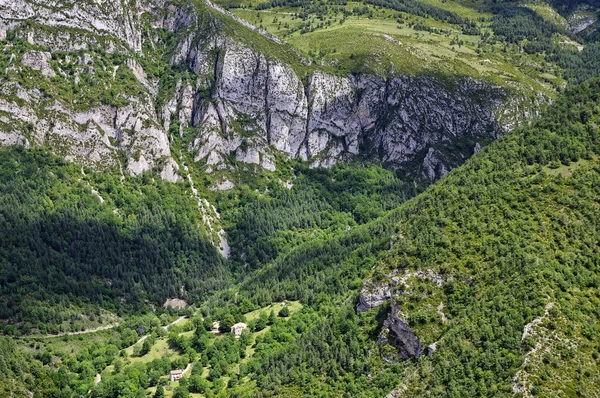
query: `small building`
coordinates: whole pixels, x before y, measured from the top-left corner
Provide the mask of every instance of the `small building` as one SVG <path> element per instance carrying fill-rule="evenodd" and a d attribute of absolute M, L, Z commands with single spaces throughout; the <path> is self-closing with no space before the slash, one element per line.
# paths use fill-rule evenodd
<path fill-rule="evenodd" d="M 175 370 L 170 371 L 170 381 L 172 382 L 179 381 L 183 375 L 183 370 L 179 369 Z"/>
<path fill-rule="evenodd" d="M 231 333 L 233 333 L 237 339 L 238 338 L 242 335 L 243 330 L 247 328 L 247 325 L 244 323 L 236 323 L 238 324 L 234 324 L 231 328 Z"/>
<path fill-rule="evenodd" d="M 218 333 L 219 332 L 220 324 L 219 322 L 213 322 L 212 328 L 212 332 L 214 333 Z"/>

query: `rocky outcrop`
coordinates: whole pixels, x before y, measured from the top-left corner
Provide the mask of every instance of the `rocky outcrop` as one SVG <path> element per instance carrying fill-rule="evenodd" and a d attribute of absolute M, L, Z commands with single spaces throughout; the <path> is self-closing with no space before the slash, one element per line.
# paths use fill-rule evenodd
<path fill-rule="evenodd" d="M 162 113 L 165 124 L 178 112 L 183 124 L 196 127 L 197 135 L 190 148 L 195 154 L 195 160 L 206 163 L 209 171 L 227 169 L 227 158 L 233 154 L 238 161 L 270 167 L 269 154 L 281 152 L 288 156 L 308 160 L 315 166 L 329 167 L 337 162 L 360 156 L 394 168 L 409 170 L 424 179 L 433 180 L 439 178 L 470 156 L 477 145 L 488 143 L 504 132 L 504 126 L 496 117 L 509 95 L 500 88 L 468 78 L 461 78 L 451 84 L 429 76 L 413 77 L 399 75 L 388 79 L 362 74 L 341 77 L 315 71 L 304 85 L 291 67 L 229 39 L 217 36 L 214 40 L 204 41 L 190 39 L 181 45 L 173 61 L 186 63 L 190 71 L 199 74 L 202 84 L 195 88 L 195 102 L 184 101 L 185 93 L 180 89 L 175 91 L 173 99 L 166 104 Z M 187 103 L 179 111 L 172 105 Z M 208 91 L 214 94 L 208 98 L 201 94 Z"/>
<path fill-rule="evenodd" d="M 159 174 L 161 178 L 167 181 L 174 182 L 178 182 L 182 181 L 182 177 L 179 173 L 179 165 L 171 158 L 169 158 Z"/>
<path fill-rule="evenodd" d="M 412 283 L 408 280 L 415 278 L 431 281 L 439 287 L 449 279 L 431 270 L 421 271 L 410 271 L 397 269 L 386 275 L 386 281 L 375 281 L 371 279 L 367 279 L 363 285 L 356 308 L 357 312 L 364 312 L 381 305 L 388 301 L 394 295 L 400 295 L 405 294 L 412 289 Z"/>
<path fill-rule="evenodd" d="M 382 350 L 382 356 L 386 361 L 393 362 L 403 361 L 413 357 L 417 357 L 423 354 L 424 350 L 420 340 L 410 328 L 404 320 L 398 316 L 399 309 L 395 301 L 391 300 L 391 308 L 387 318 L 384 322 L 382 331 L 378 340 L 379 345 L 388 344 L 396 349 L 392 352 Z"/>
<path fill-rule="evenodd" d="M 577 11 L 572 14 L 568 19 L 568 27 L 570 31 L 576 34 L 579 34 L 585 31 L 589 28 L 594 26 L 598 21 L 598 16 L 592 14 L 588 11 Z"/>
<path fill-rule="evenodd" d="M 142 37 L 139 17 L 140 11 L 149 6 L 149 1 L 137 0 L 132 2 L 112 1 L 78 1 L 68 2 L 57 0 L 0 0 L 0 22 L 7 26 L 14 26 L 24 21 L 34 22 L 42 26 L 54 28 L 41 30 L 33 28 L 29 29 L 28 41 L 33 44 L 49 45 L 53 44 L 58 46 L 52 50 L 59 50 L 75 49 L 67 47 L 68 43 L 80 46 L 87 47 L 90 39 L 108 38 L 114 42 L 120 41 L 136 52 L 141 52 L 142 46 Z M 80 40 L 76 36 L 83 36 L 85 40 Z"/>
<path fill-rule="evenodd" d="M 446 80 L 431 76 L 408 76 L 398 75 L 387 78 L 364 74 L 336 76 L 316 70 L 302 82 L 292 67 L 223 35 L 218 22 L 209 23 L 194 17 L 184 18 L 180 7 L 160 23 L 176 32 L 186 30 L 171 59 L 172 64 L 185 64 L 190 72 L 197 76 L 195 84 L 183 81 L 179 83 L 170 100 L 166 101 L 161 114 L 165 127 L 174 119 L 179 119 L 180 125 L 195 127 L 195 137 L 189 148 L 209 172 L 231 169 L 231 159 L 269 169 L 274 167 L 273 160 L 275 153 L 310 161 L 313 166 L 328 167 L 338 162 L 359 157 L 378 162 L 393 168 L 405 170 L 422 179 L 436 180 L 473 154 L 474 148 L 489 143 L 518 121 L 522 115 L 504 112 L 504 107 L 516 101 L 502 88 L 466 77 Z"/>
<path fill-rule="evenodd" d="M 319 166 L 330 166 L 341 156 L 345 154 L 352 155 L 358 155 L 358 140 L 361 128 L 358 112 L 358 98 L 354 83 L 350 78 L 336 77 L 320 72 L 315 72 L 312 76 L 308 85 L 309 103 L 311 111 L 308 117 L 306 136 L 306 147 L 302 157 L 307 160 L 316 157 Z"/>
<path fill-rule="evenodd" d="M 445 165 L 443 160 L 443 156 L 441 152 L 430 147 L 423 161 L 421 168 L 420 175 L 423 179 L 430 180 L 435 180 L 437 176 L 441 177 L 447 174 L 448 172 Z"/>
<path fill-rule="evenodd" d="M 121 165 L 134 175 L 150 169 L 157 165 L 160 159 L 170 157 L 169 143 L 164 132 L 160 128 L 149 104 L 134 98 L 129 105 L 123 107 L 101 106 L 79 111 L 69 109 L 59 101 L 47 101 L 39 90 L 28 90 L 16 83 L 7 83 L 0 90 L 0 143 L 6 145 L 20 144 L 27 146 L 35 145 L 52 147 L 55 152 L 78 163 L 100 168 Z M 173 162 L 166 162 L 170 170 L 164 175 L 173 180 Z M 126 165 L 120 164 L 122 153 L 128 161 Z"/>
<path fill-rule="evenodd" d="M 356 308 L 357 312 L 364 312 L 381 305 L 391 298 L 392 293 L 390 284 L 386 282 L 376 282 L 368 279 L 363 286 L 359 297 L 359 301 Z"/>
<path fill-rule="evenodd" d="M 178 310 L 184 309 L 188 306 L 187 305 L 186 301 L 178 298 L 174 298 L 170 299 L 167 299 L 163 305 L 163 308 L 172 308 Z"/>
<path fill-rule="evenodd" d="M 41 72 L 43 76 L 50 78 L 54 78 L 56 74 L 50 65 L 50 61 L 52 57 L 51 53 L 47 52 L 35 51 L 29 51 L 22 56 L 21 61 L 23 65 L 35 70 L 37 70 Z"/>
<path fill-rule="evenodd" d="M 166 121 L 174 114 L 179 114 L 181 125 L 197 127 L 197 137 L 188 149 L 194 151 L 196 160 L 218 169 L 225 168 L 225 159 L 233 153 L 237 161 L 257 165 L 269 170 L 274 170 L 273 152 L 281 152 L 290 157 L 298 156 L 305 138 L 306 122 L 308 107 L 302 83 L 290 67 L 224 38 L 219 44 L 228 49 L 222 52 L 221 47 L 215 49 L 211 43 L 209 48 L 193 48 L 189 50 L 193 55 L 177 56 L 176 59 L 187 59 L 191 69 L 201 76 L 200 81 L 212 81 L 212 86 L 207 88 L 203 83 L 195 88 L 196 92 L 176 91 L 174 98 L 163 107 L 162 118 Z M 202 98 L 200 93 L 208 91 L 214 92 L 211 98 Z M 192 96 L 197 101 L 185 101 Z M 178 104 L 177 110 L 172 104 Z"/>
<path fill-rule="evenodd" d="M 163 178 L 173 181 L 179 180 L 176 163 L 170 156 L 169 142 L 156 114 L 153 99 L 156 90 L 148 80 L 145 71 L 133 58 L 142 48 L 142 40 L 140 15 L 153 4 L 148 0 L 137 0 L 130 2 L 77 2 L 26 0 L 0 0 L 0 25 L 5 33 L 7 27 L 31 44 L 43 47 L 48 51 L 25 51 L 21 57 L 11 58 L 10 70 L 17 73 L 7 74 L 8 80 L 0 89 L 0 144 L 43 145 L 73 161 L 93 167 L 118 166 L 132 174 L 138 174 L 163 164 L 165 169 L 158 170 Z M 96 78 L 97 68 L 102 68 L 106 76 L 107 64 L 95 65 L 95 56 L 83 51 L 93 47 L 98 52 L 112 52 L 117 50 L 132 56 L 122 65 L 114 67 L 113 80 L 120 68 L 129 67 L 148 93 L 116 91 L 111 95 L 121 98 L 120 106 L 85 104 L 59 96 L 48 96 L 48 92 L 58 91 L 52 86 L 75 87 L 74 91 L 87 90 L 86 86 L 79 86 L 84 75 L 96 85 L 110 89 L 113 82 Z M 40 71 L 42 78 L 39 82 L 44 92 L 21 82 L 18 74 L 29 69 Z M 54 51 L 73 52 L 52 61 Z"/>
<path fill-rule="evenodd" d="M 386 319 L 383 324 L 378 340 L 380 347 L 380 353 L 383 359 L 389 362 L 396 362 L 423 355 L 430 355 L 434 353 L 440 340 L 428 346 L 424 346 L 421 341 L 409 327 L 406 320 L 408 315 L 402 312 L 397 300 L 402 296 L 409 297 L 404 302 L 413 302 L 414 298 L 418 302 L 424 294 L 415 289 L 415 280 L 426 280 L 440 288 L 446 281 L 452 278 L 437 273 L 432 270 L 409 271 L 405 270 L 395 270 L 385 276 L 384 281 L 365 280 L 356 309 L 360 313 L 379 306 L 389 301 L 390 305 Z M 443 311 L 445 306 L 441 301 L 437 308 L 437 313 L 441 316 L 442 325 L 450 321 Z"/>
<path fill-rule="evenodd" d="M 136 60 L 132 59 L 127 59 L 125 63 L 127 67 L 131 70 L 133 74 L 136 78 L 144 87 L 150 94 L 156 95 L 157 89 L 154 84 L 150 83 L 148 79 L 145 71 L 142 67 Z"/>

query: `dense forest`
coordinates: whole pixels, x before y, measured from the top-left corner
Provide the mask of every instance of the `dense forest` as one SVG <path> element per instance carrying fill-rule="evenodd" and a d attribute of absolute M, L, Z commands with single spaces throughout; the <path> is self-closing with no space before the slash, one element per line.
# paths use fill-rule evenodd
<path fill-rule="evenodd" d="M 223 260 L 207 237 L 204 231 L 197 203 L 191 198 L 188 187 L 164 182 L 149 175 L 137 179 L 104 173 L 94 173 L 60 159 L 43 150 L 5 149 L 0 150 L 0 240 L 0 318 L 20 333 L 38 332 L 44 334 L 78 329 L 83 326 L 78 314 L 82 307 L 95 307 L 90 316 L 102 322 L 98 308 L 121 314 L 123 310 L 140 310 L 148 299 L 159 305 L 168 297 L 177 297 L 183 288 L 195 301 L 208 292 L 224 286 L 228 279 L 228 272 Z"/>
<path fill-rule="evenodd" d="M 420 187 L 404 182 L 393 172 L 374 165 L 364 167 L 357 164 L 336 166 L 331 169 L 311 169 L 300 163 L 294 166 L 296 178 L 292 189 L 287 189 L 278 184 L 270 185 L 269 196 L 249 193 L 235 199 L 228 195 L 216 199 L 221 208 L 232 208 L 223 215 L 231 223 L 227 233 L 231 240 L 233 260 L 239 268 L 247 272 L 267 263 L 308 239 L 313 240 L 331 236 L 335 232 L 347 230 L 381 216 L 420 191 Z"/>
<path fill-rule="evenodd" d="M 394 269 L 434 270 L 454 281 L 444 285 L 441 299 L 453 320 L 440 334 L 423 337 L 442 341 L 437 352 L 416 365 L 420 376 L 411 386 L 415 391 L 426 390 L 434 395 L 464 396 L 503 395 L 512 393 L 511 381 L 534 341 L 521 340 L 525 324 L 544 313 L 544 304 L 555 303 L 554 323 L 547 326 L 580 342 L 571 354 L 563 351 L 557 353 L 564 363 L 560 366 L 546 359 L 539 365 L 544 368 L 536 382 L 536 391 L 552 391 L 558 388 L 589 391 L 599 378 L 597 361 L 600 354 L 597 338 L 600 319 L 594 309 L 598 304 L 597 287 L 600 283 L 597 222 L 600 136 L 598 129 L 600 81 L 596 80 L 569 90 L 543 117 L 531 126 L 507 135 L 440 182 L 390 215 L 356 230 L 354 239 L 344 236 L 328 241 L 326 245 L 305 245 L 242 284 L 240 292 L 258 300 L 280 300 L 285 297 L 298 298 L 318 307 L 332 299 L 343 307 L 342 298 L 359 287 L 347 282 L 378 263 L 374 276 L 387 274 Z M 269 369 L 276 375 L 306 374 L 298 370 L 311 356 L 294 359 L 297 348 L 309 346 L 310 334 L 304 334 L 297 342 L 254 360 L 262 364 L 258 372 Z M 564 373 L 575 357 L 578 363 L 577 370 L 587 377 L 570 379 L 568 385 L 560 386 L 543 374 Z M 440 322 L 438 317 L 430 317 L 414 302 L 420 295 L 400 298 L 408 306 L 405 310 L 429 322 Z M 279 384 L 306 385 L 304 379 L 281 376 L 262 386 L 276 391 Z M 394 248 L 377 260 L 369 257 L 385 251 L 393 233 L 404 235 L 402 240 L 395 239 Z M 350 330 L 361 325 L 357 317 L 346 316 L 343 321 L 354 323 Z M 330 368 L 317 374 L 332 372 L 340 361 L 332 358 Z M 320 336 L 327 328 L 320 324 L 314 331 Z M 570 301 L 580 291 L 588 292 L 574 302 Z M 324 338 L 331 344 L 345 344 L 340 340 Z M 382 236 L 380 245 L 365 245 L 364 241 L 376 242 Z M 295 252 L 304 262 L 293 262 Z M 341 321 L 328 320 L 329 328 Z M 367 257 L 362 264 L 356 264 L 359 257 Z M 336 385 L 334 376 L 326 385 Z"/>
<path fill-rule="evenodd" d="M 440 323 L 439 316 L 430 316 L 418 303 L 422 298 L 419 292 L 399 298 L 415 316 L 417 328 L 424 331 L 423 340 L 441 341 L 435 354 L 407 367 L 414 366 L 419 376 L 410 385 L 416 392 L 445 396 L 511 395 L 512 379 L 535 340 L 521 340 L 525 324 L 544 314 L 544 306 L 551 302 L 556 306 L 548 328 L 579 342 L 572 354 L 562 351 L 556 353 L 564 363 L 560 365 L 546 359 L 539 365 L 535 391 L 573 390 L 589 392 L 598 379 L 598 327 L 600 320 L 595 308 L 598 304 L 599 267 L 598 194 L 600 137 L 597 124 L 600 113 L 600 81 L 594 80 L 567 91 L 548 112 L 531 126 L 505 136 L 442 181 L 389 215 L 357 229 L 353 238 L 342 235 L 323 244 L 306 244 L 258 273 L 241 286 L 240 292 L 256 300 L 300 299 L 320 310 L 324 324 L 314 323 L 314 334 L 305 333 L 292 344 L 272 347 L 270 352 L 261 353 L 253 361 L 262 388 L 276 393 L 282 385 L 305 386 L 304 395 L 336 386 L 352 394 L 350 375 L 365 372 L 364 352 L 351 354 L 352 361 L 340 369 L 338 365 L 348 363 L 339 357 L 313 353 L 307 348 L 325 341 L 340 354 L 354 346 L 354 338 L 339 332 L 327 337 L 327 330 L 337 327 L 366 337 L 370 334 L 369 324 L 349 312 L 339 319 L 328 317 L 333 303 L 341 312 L 349 292 L 356 292 L 360 285 L 349 283 L 378 264 L 372 277 L 380 277 L 398 268 L 406 270 L 434 270 L 449 279 L 439 296 L 453 321 L 439 332 L 429 335 L 426 323 Z M 587 376 L 569 379 L 568 385 L 561 386 L 546 375 L 565 372 L 576 358 L 578 371 Z M 302 368 L 316 358 L 325 362 L 318 365 L 315 374 Z M 581 291 L 587 292 L 575 302 L 570 300 Z M 381 370 L 382 377 L 399 368 Z M 397 235 L 392 249 L 388 251 L 390 239 Z M 327 374 L 326 386 L 320 383 L 323 374 Z M 304 261 L 294 262 L 295 254 Z M 360 342 L 365 350 L 370 345 Z"/>
<path fill-rule="evenodd" d="M 125 310 L 140 310 L 148 300 L 159 305 L 168 297 L 182 296 L 194 302 L 227 285 L 232 271 L 249 272 L 301 242 L 324 237 L 368 221 L 395 207 L 411 196 L 415 189 L 403 183 L 393 173 L 376 166 L 362 167 L 339 166 L 331 170 L 312 170 L 299 166 L 296 186 L 289 190 L 278 185 L 266 196 L 250 191 L 231 198 L 228 193 L 217 199 L 230 223 L 229 233 L 234 257 L 229 267 L 207 237 L 202 221 L 202 215 L 188 185 L 164 182 L 149 175 L 121 180 L 121 176 L 87 171 L 42 151 L 26 151 L 19 149 L 0 150 L 2 177 L 2 244 L 0 248 L 3 305 L 0 316 L 10 324 L 11 333 L 53 333 L 78 330 L 84 326 L 77 314 L 84 306 L 95 321 L 103 322 L 99 308 L 120 314 Z"/>

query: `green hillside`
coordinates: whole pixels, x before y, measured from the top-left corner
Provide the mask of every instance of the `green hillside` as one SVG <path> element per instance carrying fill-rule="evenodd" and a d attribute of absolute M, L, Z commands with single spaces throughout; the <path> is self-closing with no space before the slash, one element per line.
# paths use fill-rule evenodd
<path fill-rule="evenodd" d="M 567 29 L 565 17 L 547 4 L 506 2 L 450 1 L 388 1 L 372 0 L 361 2 L 310 0 L 292 1 L 258 1 L 218 0 L 216 3 L 249 22 L 283 39 L 319 66 L 339 73 L 368 72 L 386 75 L 400 72 L 409 74 L 434 73 L 471 76 L 490 80 L 508 87 L 520 87 L 552 94 L 553 90 L 563 85 L 566 79 L 576 78 L 580 82 L 594 75 L 581 68 L 582 59 L 597 59 L 598 47 L 593 43 L 596 39 L 574 35 Z M 558 8 L 565 16 L 574 9 Z M 598 72 L 598 61 L 592 61 L 593 71 Z M 569 73 L 571 68 L 577 68 L 579 73 Z"/>
<path fill-rule="evenodd" d="M 173 341 L 172 349 L 207 364 L 208 371 L 219 368 L 202 385 L 210 394 L 239 395 L 339 395 L 381 396 L 400 385 L 406 386 L 398 395 L 471 396 L 509 396 L 521 386 L 533 393 L 590 393 L 598 386 L 598 299 L 598 259 L 599 153 L 600 81 L 596 80 L 568 89 L 541 118 L 530 126 L 508 134 L 423 193 L 388 214 L 344 231 L 325 233 L 284 253 L 264 268 L 252 272 L 238 288 L 221 292 L 200 307 L 205 318 L 227 322 L 244 321 L 244 313 L 258 308 L 267 302 L 300 298 L 305 307 L 259 335 L 253 344 L 250 360 L 226 354 L 224 346 L 207 344 L 185 334 Z M 391 349 L 376 342 L 388 306 L 356 316 L 354 308 L 364 275 L 384 282 L 396 268 L 415 276 L 406 279 L 405 293 L 395 296 L 404 317 L 425 345 L 438 342 L 434 354 L 394 365 L 379 356 Z M 49 345 L 41 340 L 19 347 L 5 339 L 6 349 L 21 352 L 10 357 L 7 386 L 20 384 L 17 374 L 60 371 L 72 376 L 54 386 L 65 391 L 82 376 L 78 356 L 68 361 L 61 350 L 49 351 L 63 362 L 43 359 Z M 121 359 L 119 378 L 109 384 L 99 383 L 94 396 L 128 396 L 151 386 L 153 382 L 133 375 L 141 365 Z M 126 347 L 137 338 L 121 334 L 104 341 L 118 347 L 104 363 L 112 363 L 119 346 Z M 440 285 L 410 272 L 419 270 L 441 275 L 444 282 Z M 195 323 L 198 337 L 208 321 Z M 264 328 L 250 317 L 252 330 Z M 23 357 L 38 360 L 13 363 Z M 443 319 L 437 304 L 442 303 Z"/>
<path fill-rule="evenodd" d="M 343 300 L 359 288 L 351 280 L 374 267 L 370 277 L 384 282 L 394 270 L 432 272 L 441 276 L 445 282 L 440 286 L 426 277 L 408 278 L 406 292 L 395 297 L 403 315 L 426 345 L 438 342 L 435 354 L 390 367 L 378 363 L 373 353 L 368 359 L 359 355 L 354 360 L 363 362 L 369 374 L 396 372 L 395 383 L 408 386 L 400 395 L 481 396 L 511 395 L 518 384 L 524 384 L 525 391 L 550 394 L 554 392 L 592 394 L 598 383 L 598 316 L 599 252 L 598 216 L 599 140 L 598 132 L 600 82 L 596 80 L 568 90 L 547 113 L 529 127 L 508 134 L 441 181 L 388 216 L 359 228 L 350 235 L 300 247 L 261 271 L 242 285 L 241 291 L 252 297 L 298 296 L 317 307 L 327 304 L 322 313 L 354 303 Z M 310 351 L 300 360 L 285 360 L 299 348 L 292 345 L 259 359 L 259 374 L 271 382 L 261 386 L 276 392 L 281 385 L 305 386 L 301 363 L 311 360 Z M 341 324 L 353 323 L 349 330 L 374 344 L 378 333 L 374 324 L 348 314 L 341 320 L 327 320 L 328 325 L 349 328 Z M 339 370 L 340 360 L 333 355 L 329 367 L 313 372 L 315 385 L 302 390 L 305 395 L 325 387 L 318 382 L 322 374 L 338 369 L 327 385 L 357 372 L 351 367 Z M 443 322 L 437 308 L 441 302 L 448 321 Z M 310 337 L 298 337 L 297 345 L 303 347 Z M 338 384 L 343 391 L 350 384 Z M 523 337 L 526 323 L 530 332 Z"/>
<path fill-rule="evenodd" d="M 187 185 L 167 183 L 148 174 L 140 178 L 123 177 L 117 174 L 95 173 L 65 161 L 41 150 L 5 149 L 0 150 L 1 195 L 0 200 L 0 297 L 1 316 L 11 334 L 42 334 L 74 331 L 111 322 L 103 315 L 107 310 L 114 315 L 146 307 L 147 299 L 159 305 L 168 297 L 177 297 L 182 287 L 196 300 L 209 291 L 225 286 L 229 275 L 226 265 L 208 238 L 200 210 Z"/>
<path fill-rule="evenodd" d="M 600 33 L 598 0 L 536 2 L 460 0 L 215 0 L 216 5 L 283 40 L 282 45 L 201 0 L 176 0 L 172 8 L 189 5 L 197 13 L 192 32 L 159 27 L 158 10 L 144 25 L 143 49 L 132 56 L 124 46 L 107 53 L 104 39 L 89 47 L 89 63 L 76 61 L 74 53 L 55 51 L 46 61 L 57 76 L 49 77 L 39 70 L 14 66 L 24 55 L 44 48 L 26 40 L 27 28 L 50 29 L 32 22 L 7 31 L 0 55 L 0 94 L 18 110 L 26 103 L 23 87 L 40 96 L 37 118 L 62 103 L 84 113 L 95 106 L 113 110 L 148 96 L 149 113 L 166 113 L 167 123 L 131 118 L 164 130 L 167 153 L 149 170 L 132 177 L 124 172 L 126 150 L 118 149 L 115 163 L 94 170 L 56 156 L 70 151 L 69 142 L 0 147 L 0 397 L 384 397 L 567 397 L 600 395 Z M 519 97 L 502 112 L 525 114 L 526 122 L 474 154 L 470 141 L 456 157 L 465 163 L 428 187 L 406 172 L 388 170 L 359 156 L 326 169 L 279 153 L 272 156 L 277 171 L 265 171 L 256 163 L 241 162 L 233 150 L 219 167 L 195 158 L 201 130 L 197 119 L 225 102 L 212 92 L 224 56 L 218 46 L 191 48 L 194 41 L 237 41 L 260 54 L 289 64 L 303 84 L 316 69 L 354 80 L 357 74 L 433 76 L 437 83 L 452 85 L 458 76 L 493 82 Z M 407 343 L 394 341 L 388 323 L 398 317 L 418 340 L 419 354 L 398 360 Z M 373 308 L 359 312 L 356 305 L 378 289 L 391 292 Z M 9 111 L 0 110 L 2 128 L 33 132 L 33 122 L 6 122 Z M 177 164 L 180 176 L 170 183 L 159 177 L 167 158 Z M 195 51 L 207 51 L 208 75 L 193 72 Z M 234 127 L 251 136 L 249 116 L 237 113 Z M 221 228 L 231 248 L 229 257 L 218 253 Z M 170 298 L 186 299 L 185 309 L 163 308 Z M 169 381 L 170 371 L 186 369 L 181 381 Z M 221 130 L 210 139 L 236 140 Z M 248 326 L 236 337 L 231 328 L 241 322 Z M 217 181 L 230 181 L 231 189 L 216 190 Z M 183 101 L 194 115 L 182 121 Z M 142 81 L 137 76 L 133 61 L 145 70 Z M 99 71 L 78 77 L 91 64 Z M 190 96 L 172 97 L 189 86 Z M 181 51 L 189 60 L 172 61 Z"/>

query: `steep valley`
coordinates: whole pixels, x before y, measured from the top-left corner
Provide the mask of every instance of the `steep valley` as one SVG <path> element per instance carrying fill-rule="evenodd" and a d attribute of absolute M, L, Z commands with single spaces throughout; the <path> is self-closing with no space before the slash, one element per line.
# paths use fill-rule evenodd
<path fill-rule="evenodd" d="M 539 2 L 404 0 L 326 1 L 176 0 L 0 1 L 0 397 L 208 397 L 337 396 L 386 397 L 597 396 L 600 392 L 600 256 L 599 209 L 600 147 L 600 5 L 597 1 Z"/>

